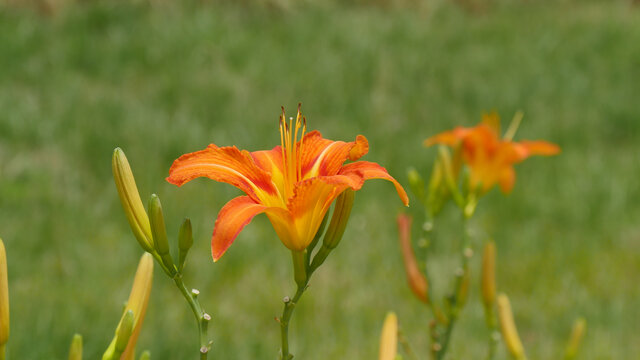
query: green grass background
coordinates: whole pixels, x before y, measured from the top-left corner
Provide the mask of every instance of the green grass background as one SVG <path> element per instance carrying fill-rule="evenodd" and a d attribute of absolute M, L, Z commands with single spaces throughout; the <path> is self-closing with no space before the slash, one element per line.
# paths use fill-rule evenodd
<path fill-rule="evenodd" d="M 414 165 L 426 176 L 436 151 L 421 147 L 422 139 L 454 126 L 475 124 L 484 110 L 496 110 L 508 120 L 517 109 L 526 113 L 517 138 L 544 139 L 561 144 L 561 156 L 529 160 L 519 166 L 515 191 L 506 198 L 495 190 L 483 199 L 472 224 L 479 234 L 476 247 L 487 233 L 498 242 L 499 289 L 509 294 L 523 341 L 531 359 L 559 359 L 574 318 L 584 316 L 589 322 L 581 359 L 633 359 L 640 353 L 640 257 L 640 181 L 640 9 L 622 1 L 493 1 L 481 12 L 470 12 L 447 2 L 429 2 L 421 6 L 338 2 L 284 2 L 284 6 L 194 2 L 141 4 L 103 1 L 64 6 L 51 17 L 20 8 L 0 7 L 0 233 L 8 252 L 12 326 L 8 353 L 11 359 L 64 359 L 74 331 L 84 334 L 86 359 L 99 358 L 111 339 L 141 251 L 123 215 L 111 177 L 111 150 L 122 146 L 132 164 L 143 200 L 156 191 L 163 201 L 169 233 L 176 234 L 183 216 L 192 218 L 196 242 L 188 260 L 186 283 L 201 290 L 202 304 L 212 316 L 213 359 L 276 359 L 280 335 L 274 317 L 280 314 L 282 297 L 293 293 L 290 259 L 265 217 L 256 217 L 217 264 L 211 262 L 209 244 L 215 216 L 223 204 L 240 192 L 230 186 L 201 179 L 179 189 L 163 181 L 174 158 L 212 143 L 254 150 L 270 148 L 278 143 L 277 118 L 281 104 L 292 113 L 300 101 L 311 126 L 330 139 L 350 140 L 365 133 L 372 149 L 365 159 L 378 162 L 405 185 L 407 168 Z M 390 183 L 371 180 L 358 194 L 350 225 L 340 246 L 314 277 L 292 320 L 292 350 L 298 359 L 376 359 L 379 333 L 385 311 L 396 310 L 405 334 L 417 352 L 426 357 L 430 314 L 408 291 L 396 238 L 395 215 L 403 209 Z M 192 315 L 172 283 L 157 269 L 152 296 L 139 345 L 158 359 L 195 359 L 196 331 Z M 471 298 L 453 337 L 450 359 L 478 359 L 486 354 L 486 333 L 476 280 L 480 257 L 474 256 Z M 454 220 L 443 222 L 430 264 L 440 297 L 450 282 L 460 230 Z M 501 346 L 498 359 L 508 358 Z"/>

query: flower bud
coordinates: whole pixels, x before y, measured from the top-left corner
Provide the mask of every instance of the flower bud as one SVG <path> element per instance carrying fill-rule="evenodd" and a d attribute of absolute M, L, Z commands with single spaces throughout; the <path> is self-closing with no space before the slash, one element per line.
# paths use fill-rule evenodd
<path fill-rule="evenodd" d="M 586 328 L 586 320 L 583 318 L 578 318 L 574 323 L 572 331 L 565 353 L 565 360 L 570 360 L 575 358 L 577 354 L 578 350 Z"/>
<path fill-rule="evenodd" d="M 330 249 L 334 249 L 339 243 L 345 231 L 350 216 L 355 196 L 355 191 L 348 189 L 340 194 L 336 200 L 333 215 L 323 241 L 323 245 Z"/>
<path fill-rule="evenodd" d="M 125 308 L 125 313 L 116 331 L 116 335 L 103 356 L 103 360 L 115 359 L 113 357 L 116 352 L 116 344 L 119 337 L 122 341 L 123 337 L 119 335 L 121 331 L 121 327 L 126 320 L 126 315 L 129 311 L 134 315 L 133 320 L 133 326 L 125 348 L 123 350 L 121 360 L 133 360 L 134 356 L 136 342 L 139 335 L 146 311 L 152 285 L 153 275 L 153 257 L 146 252 L 141 258 L 136 272 L 131 292 Z"/>
<path fill-rule="evenodd" d="M 135 319 L 134 314 L 132 310 L 127 310 L 124 314 L 116 332 L 115 353 L 122 354 L 126 349 L 132 334 Z"/>
<path fill-rule="evenodd" d="M 73 338 L 70 347 L 68 360 L 82 360 L 83 354 L 83 347 L 82 336 L 79 334 L 75 334 Z"/>
<path fill-rule="evenodd" d="M 379 360 L 395 360 L 397 355 L 397 351 L 398 323 L 396 314 L 392 312 L 387 314 L 383 325 L 380 343 Z"/>
<path fill-rule="evenodd" d="M 423 179 L 415 168 L 411 167 L 408 171 L 408 180 L 410 187 L 414 194 L 423 204 L 426 200 L 425 187 L 425 183 Z"/>
<path fill-rule="evenodd" d="M 190 219 L 186 218 L 183 222 L 180 228 L 178 238 L 179 257 L 178 266 L 178 271 L 182 272 L 187 254 L 193 244 L 192 226 L 191 225 Z"/>
<path fill-rule="evenodd" d="M 411 289 L 418 299 L 426 303 L 429 303 L 428 289 L 428 283 L 426 277 L 419 268 L 411 243 L 411 226 L 412 218 L 405 214 L 400 214 L 397 218 L 399 233 L 399 238 L 408 282 Z"/>
<path fill-rule="evenodd" d="M 350 216 L 355 196 L 355 191 L 348 189 L 340 194 L 336 199 L 332 217 L 326 232 L 323 238 L 323 244 L 314 257 L 311 263 L 310 268 L 312 272 L 324 262 L 331 251 L 338 245 L 341 240 Z"/>
<path fill-rule="evenodd" d="M 483 252 L 482 265 L 481 290 L 483 303 L 486 308 L 492 308 L 495 301 L 496 292 L 495 269 L 495 264 L 496 250 L 494 241 L 489 241 L 485 243 Z"/>
<path fill-rule="evenodd" d="M 122 206 L 132 230 L 136 238 L 143 249 L 148 252 L 153 252 L 153 240 L 151 232 L 149 220 L 142 203 L 130 166 L 124 153 L 120 148 L 115 148 L 112 158 L 112 169 L 114 178 Z"/>
<path fill-rule="evenodd" d="M 525 360 L 526 358 L 522 344 L 517 331 L 508 297 L 504 294 L 499 294 L 497 298 L 498 314 L 500 325 L 504 340 L 505 345 L 510 354 L 517 360 Z"/>
<path fill-rule="evenodd" d="M 171 275 L 175 274 L 175 269 L 172 258 L 170 254 L 170 249 L 160 199 L 156 194 L 152 194 L 149 203 L 149 217 L 155 250 L 161 258 L 164 265 Z"/>
<path fill-rule="evenodd" d="M 7 264 L 6 251 L 2 239 L 0 239 L 0 350 L 4 355 L 4 349 L 5 345 L 8 341 L 10 330 L 9 301 L 8 286 L 8 279 Z"/>
<path fill-rule="evenodd" d="M 141 355 L 139 358 L 139 360 L 150 360 L 151 358 L 150 352 L 149 350 L 145 350 Z"/>

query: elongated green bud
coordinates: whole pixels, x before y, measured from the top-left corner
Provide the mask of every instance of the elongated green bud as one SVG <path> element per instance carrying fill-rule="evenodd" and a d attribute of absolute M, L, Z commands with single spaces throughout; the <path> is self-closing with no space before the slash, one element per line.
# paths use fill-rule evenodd
<path fill-rule="evenodd" d="M 313 271 L 323 263 L 331 251 L 338 245 L 341 240 L 350 216 L 356 192 L 348 188 L 339 195 L 336 201 L 331 220 L 323 239 L 323 244 L 322 246 L 315 255 L 311 263 L 311 271 Z"/>
<path fill-rule="evenodd" d="M 415 168 L 411 167 L 408 171 L 407 176 L 408 174 L 408 181 L 411 189 L 415 196 L 424 204 L 426 200 L 425 187 L 425 182 L 421 176 Z"/>
<path fill-rule="evenodd" d="M 323 239 L 323 245 L 330 249 L 335 249 L 341 240 L 347 225 L 353 205 L 355 195 L 355 191 L 347 188 L 337 199 L 333 215 L 325 236 Z"/>
<path fill-rule="evenodd" d="M 142 203 L 130 166 L 124 153 L 120 148 L 115 148 L 112 158 L 112 169 L 115 182 L 123 209 L 133 232 L 136 238 L 143 249 L 148 252 L 153 252 L 153 240 L 151 232 L 149 220 Z"/>
<path fill-rule="evenodd" d="M 193 244 L 192 226 L 191 225 L 190 219 L 186 218 L 183 222 L 180 228 L 178 238 L 179 257 L 178 266 L 178 271 L 182 272 L 187 254 Z"/>
<path fill-rule="evenodd" d="M 575 359 L 582 339 L 584 335 L 586 328 L 586 320 L 583 318 L 578 318 L 574 323 L 572 331 L 565 353 L 565 360 L 570 360 Z"/>
<path fill-rule="evenodd" d="M 151 254 L 145 252 L 141 258 L 136 272 L 132 288 L 126 305 L 124 314 L 116 330 L 116 335 L 103 355 L 103 360 L 133 360 L 137 339 L 140 333 L 143 321 L 145 316 L 152 285 L 154 260 Z M 133 321 L 133 326 L 124 349 L 119 353 L 116 352 L 118 339 L 122 342 L 123 337 L 120 334 L 122 326 L 125 321 L 129 321 L 124 317 L 130 312 L 135 315 Z"/>
<path fill-rule="evenodd" d="M 508 298 L 504 293 L 497 296 L 498 313 L 501 331 L 503 335 L 505 346 L 513 358 L 517 360 L 526 360 L 526 358 L 522 344 L 516 328 L 510 303 Z"/>
<path fill-rule="evenodd" d="M 160 256 L 164 265 L 170 272 L 172 275 L 176 272 L 170 252 L 169 242 L 168 240 L 161 203 L 159 198 L 156 194 L 152 194 L 149 203 L 149 217 L 151 225 L 151 230 L 154 241 L 155 249 Z"/>
<path fill-rule="evenodd" d="M 382 330 L 380 343 L 379 360 L 395 360 L 397 356 L 398 330 L 398 322 L 396 314 L 392 312 L 390 312 L 386 315 Z"/>
<path fill-rule="evenodd" d="M 484 247 L 482 262 L 482 267 L 481 288 L 482 298 L 485 308 L 492 308 L 495 302 L 496 292 L 495 269 L 495 264 L 496 250 L 494 241 L 487 241 Z"/>
<path fill-rule="evenodd" d="M 150 360 L 151 358 L 150 352 L 149 350 L 145 350 L 141 355 L 139 358 L 139 360 Z"/>
<path fill-rule="evenodd" d="M 83 354 L 83 345 L 82 336 L 79 334 L 75 334 L 73 338 L 70 347 L 68 360 L 82 360 Z"/>
<path fill-rule="evenodd" d="M 4 358 L 5 345 L 8 342 L 10 330 L 9 304 L 8 283 L 7 261 L 6 252 L 2 239 L 0 239 L 0 353 L 1 351 L 0 357 Z"/>
<path fill-rule="evenodd" d="M 123 316 L 119 328 L 117 329 L 115 347 L 115 351 L 117 354 L 121 354 L 124 352 L 131 337 L 134 325 L 135 316 L 132 310 L 127 310 Z"/>

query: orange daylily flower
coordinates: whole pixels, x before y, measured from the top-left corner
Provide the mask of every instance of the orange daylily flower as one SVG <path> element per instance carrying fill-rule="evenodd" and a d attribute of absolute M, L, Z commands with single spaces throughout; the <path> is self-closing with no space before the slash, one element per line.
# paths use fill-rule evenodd
<path fill-rule="evenodd" d="M 533 155 L 540 155 L 551 156 L 559 153 L 560 149 L 557 145 L 544 141 L 529 141 L 513 142 L 508 136 L 500 139 L 500 120 L 496 113 L 482 115 L 484 120 L 478 125 L 471 128 L 457 127 L 450 131 L 443 132 L 425 140 L 425 146 L 431 146 L 435 144 L 447 145 L 461 151 L 462 159 L 470 168 L 470 185 L 472 189 L 478 190 L 482 193 L 486 192 L 497 183 L 500 187 L 503 193 L 509 193 L 513 188 L 515 181 L 515 173 L 513 165 L 521 162 Z"/>
<path fill-rule="evenodd" d="M 218 260 L 233 242 L 239 233 L 257 214 L 266 213 L 280 239 L 291 250 L 302 251 L 310 244 L 331 204 L 341 192 L 349 188 L 359 191 L 365 180 L 376 178 L 392 181 L 404 205 L 408 205 L 408 197 L 401 185 L 381 166 L 373 162 L 360 161 L 344 164 L 346 160 L 356 161 L 367 153 L 369 146 L 366 138 L 359 134 L 353 142 L 332 141 L 323 138 L 318 130 L 306 133 L 306 119 L 302 116 L 299 105 L 296 119 L 291 118 L 287 124 L 283 107 L 280 119 L 280 129 L 281 145 L 269 150 L 250 152 L 233 147 L 221 147 L 211 144 L 206 149 L 183 155 L 175 161 L 171 167 L 167 181 L 178 186 L 198 177 L 207 177 L 216 181 L 229 183 L 243 191 L 247 195 L 234 198 L 221 209 L 215 224 L 212 239 L 212 253 L 214 261 Z"/>

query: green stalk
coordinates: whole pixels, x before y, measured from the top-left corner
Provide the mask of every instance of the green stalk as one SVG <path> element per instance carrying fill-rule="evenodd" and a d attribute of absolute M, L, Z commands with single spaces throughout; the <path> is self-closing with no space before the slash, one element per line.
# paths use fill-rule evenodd
<path fill-rule="evenodd" d="M 464 283 L 464 275 L 468 270 L 468 264 L 470 256 L 470 238 L 468 234 L 468 217 L 463 215 L 463 238 L 461 256 L 461 271 L 456 274 L 454 289 L 454 293 L 450 298 L 450 304 L 448 317 L 448 321 L 442 341 L 439 348 L 436 353 L 436 360 L 444 359 L 443 358 L 448 348 L 453 330 L 460 311 L 464 305 L 464 301 L 460 297 L 462 288 Z"/>
<path fill-rule="evenodd" d="M 183 281 L 181 274 L 177 274 L 173 279 L 176 285 L 189 305 L 193 313 L 198 325 L 199 337 L 199 342 L 200 346 L 199 351 L 201 360 L 206 360 L 210 349 L 212 342 L 208 341 L 208 324 L 212 317 L 203 310 L 197 298 L 199 292 L 195 289 L 188 291 Z"/>

